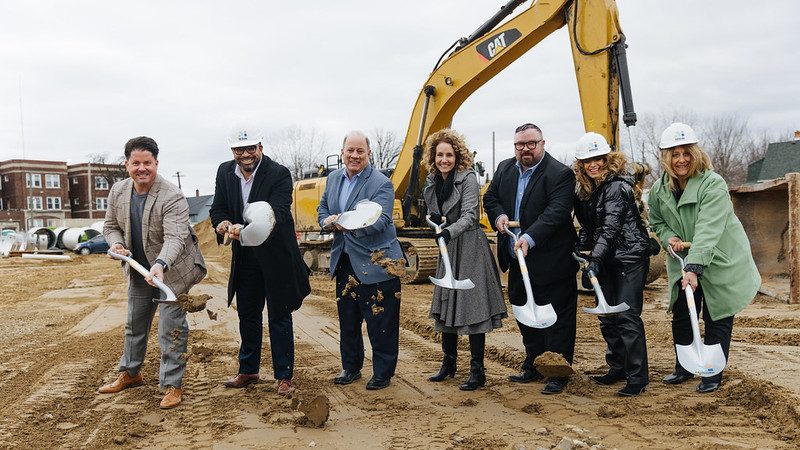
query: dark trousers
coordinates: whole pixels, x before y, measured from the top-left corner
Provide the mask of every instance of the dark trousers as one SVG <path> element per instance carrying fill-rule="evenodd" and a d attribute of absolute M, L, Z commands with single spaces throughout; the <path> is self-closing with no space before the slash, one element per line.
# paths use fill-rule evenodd
<path fill-rule="evenodd" d="M 701 286 L 698 282 L 698 287 L 694 294 L 696 308 L 699 317 L 702 308 L 702 316 L 705 327 L 703 340 L 706 345 L 720 344 L 726 359 L 728 359 L 734 316 L 713 321 L 710 316 Z M 677 299 L 673 306 L 672 329 L 674 343 L 680 345 L 690 345 L 693 340 L 691 325 L 688 308 L 686 301 L 685 291 L 681 290 Z M 686 374 L 690 373 L 679 364 L 676 353 L 675 373 Z M 710 382 L 720 382 L 722 378 L 722 373 L 704 379 Z"/>
<path fill-rule="evenodd" d="M 574 273 L 566 278 L 542 285 L 531 281 L 534 300 L 537 305 L 543 305 L 551 303 L 558 317 L 556 323 L 549 327 L 544 329 L 531 328 L 517 321 L 522 337 L 526 353 L 526 357 L 521 368 L 525 370 L 534 370 L 533 362 L 536 357 L 547 351 L 551 351 L 562 355 L 571 365 L 573 361 L 576 331 L 577 287 Z M 514 305 L 523 306 L 526 301 L 526 294 L 519 267 L 518 262 L 514 259 L 510 265 L 508 281 L 509 300 Z"/>
<path fill-rule="evenodd" d="M 400 300 L 395 296 L 400 290 L 400 278 L 393 278 L 383 282 L 371 284 L 360 284 L 347 288 L 347 292 L 343 295 L 349 276 L 357 279 L 348 255 L 342 253 L 335 271 L 337 303 L 340 331 L 340 349 L 343 369 L 352 372 L 361 371 L 364 360 L 364 346 L 362 332 L 362 323 L 366 322 L 367 331 L 372 350 L 373 376 L 388 379 L 394 375 L 397 363 L 399 347 L 399 326 Z"/>
<path fill-rule="evenodd" d="M 631 309 L 614 315 L 599 317 L 601 332 L 607 344 L 606 359 L 610 374 L 625 375 L 631 384 L 647 384 L 649 380 L 647 354 L 644 325 L 641 316 L 643 301 L 643 291 L 648 273 L 649 261 L 645 260 L 640 262 L 626 265 L 604 265 L 599 278 L 600 285 L 608 303 L 613 306 L 626 302 Z"/>
<path fill-rule="evenodd" d="M 270 307 L 271 303 L 266 296 L 262 273 L 258 262 L 252 249 L 243 246 L 241 259 L 238 263 L 236 286 L 237 311 L 239 319 L 239 330 L 242 341 L 239 354 L 239 373 L 248 374 L 257 374 L 260 369 L 263 328 L 263 312 L 265 304 L 267 308 L 269 334 L 274 375 L 275 379 L 291 379 L 293 375 L 294 355 L 293 323 L 291 313 L 286 313 L 282 315 L 273 314 Z"/>

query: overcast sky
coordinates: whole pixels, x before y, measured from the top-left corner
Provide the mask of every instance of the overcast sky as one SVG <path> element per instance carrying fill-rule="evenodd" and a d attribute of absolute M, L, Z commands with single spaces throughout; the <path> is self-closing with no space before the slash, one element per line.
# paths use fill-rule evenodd
<path fill-rule="evenodd" d="M 0 5 L 0 161 L 24 156 L 30 159 L 85 161 L 88 154 L 106 153 L 114 160 L 129 137 L 148 134 L 160 144 L 160 174 L 184 173 L 183 192 L 213 193 L 213 176 L 219 163 L 231 157 L 224 137 L 233 124 L 242 120 L 258 123 L 267 134 L 294 125 L 313 127 L 325 134 L 330 154 L 338 151 L 343 134 L 350 129 L 388 129 L 404 138 L 413 102 L 439 56 L 457 38 L 469 35 L 506 1 L 412 0 L 393 2 L 359 0 L 136 2 L 82 1 L 3 1 Z M 638 114 L 685 109 L 700 115 L 739 113 L 755 128 L 780 134 L 800 128 L 800 1 L 618 0 L 621 26 L 626 34 L 634 100 Z M 553 154 L 565 154 L 584 131 L 566 29 L 561 28 L 476 92 L 457 113 L 452 126 L 464 133 L 481 160 L 491 162 L 491 132 L 497 131 L 497 161 L 512 155 L 513 127 L 529 120 L 541 126 Z"/>

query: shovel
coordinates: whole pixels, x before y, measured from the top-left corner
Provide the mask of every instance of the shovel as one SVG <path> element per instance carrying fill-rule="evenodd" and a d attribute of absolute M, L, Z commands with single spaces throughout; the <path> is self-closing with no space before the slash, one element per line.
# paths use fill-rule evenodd
<path fill-rule="evenodd" d="M 107 253 L 110 257 L 126 262 L 134 269 L 141 274 L 145 278 L 150 276 L 149 271 L 136 261 L 134 259 L 122 254 L 116 253 L 109 249 Z M 176 297 L 169 287 L 156 277 L 152 277 L 153 282 L 166 296 L 166 298 L 152 299 L 153 302 L 160 303 L 166 303 L 168 304 L 176 302 Z"/>
<path fill-rule="evenodd" d="M 470 279 L 462 280 L 456 280 L 453 275 L 447 248 L 444 239 L 440 237 L 437 240 L 443 264 L 445 269 L 444 278 L 438 279 L 431 276 L 429 278 L 432 283 L 443 288 L 462 290 L 470 289 L 474 288 L 474 284 Z M 441 233 L 441 226 L 430 220 L 430 214 L 426 218 L 427 223 L 434 228 L 437 234 Z M 442 219 L 446 222 L 446 219 Z"/>
<path fill-rule="evenodd" d="M 623 302 L 622 304 L 612 306 L 607 303 L 596 276 L 594 272 L 588 269 L 588 275 L 596 295 L 597 299 L 597 306 L 593 308 L 583 307 L 584 312 L 601 316 L 606 316 L 620 313 L 630 309 L 629 305 Z M 573 253 L 573 258 L 583 267 L 588 264 L 587 260 L 576 253 Z"/>
<path fill-rule="evenodd" d="M 677 358 L 681 366 L 690 372 L 703 377 L 708 377 L 716 375 L 722 372 L 726 365 L 726 359 L 720 344 L 707 345 L 703 343 L 700 335 L 698 315 L 696 309 L 694 297 L 691 286 L 687 284 L 684 290 L 693 334 L 693 342 L 689 345 L 675 345 L 676 349 Z M 682 269 L 685 269 L 685 260 L 676 254 L 671 246 L 667 246 L 669 253 L 680 262 Z M 691 245 L 689 242 L 684 242 L 684 247 L 687 248 Z"/>
<path fill-rule="evenodd" d="M 364 228 L 372 225 L 379 219 L 382 212 L 382 208 L 380 204 L 367 200 L 362 200 L 356 204 L 354 210 L 341 213 L 336 220 L 336 223 L 346 230 L 354 230 Z"/>
<path fill-rule="evenodd" d="M 520 306 L 512 305 L 512 310 L 517 320 L 521 323 L 529 327 L 542 329 L 552 326 L 557 320 L 557 315 L 552 305 L 548 304 L 543 306 L 537 305 L 534 300 L 527 266 L 521 249 L 517 249 L 516 253 L 523 281 L 525 287 L 527 300 L 524 306 Z M 506 231 L 511 237 L 515 245 L 519 237 L 513 233 L 508 229 L 511 227 L 519 228 L 519 222 L 513 221 L 508 224 Z"/>

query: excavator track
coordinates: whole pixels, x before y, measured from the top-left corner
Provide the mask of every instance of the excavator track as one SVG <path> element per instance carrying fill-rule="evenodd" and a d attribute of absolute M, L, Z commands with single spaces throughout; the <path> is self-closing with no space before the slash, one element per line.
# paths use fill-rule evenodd
<path fill-rule="evenodd" d="M 428 282 L 428 277 L 435 275 L 437 267 L 439 252 L 438 247 L 434 240 L 430 238 L 417 238 L 397 237 L 400 243 L 404 253 L 408 260 L 408 265 L 406 268 L 406 276 L 402 281 L 409 284 Z"/>

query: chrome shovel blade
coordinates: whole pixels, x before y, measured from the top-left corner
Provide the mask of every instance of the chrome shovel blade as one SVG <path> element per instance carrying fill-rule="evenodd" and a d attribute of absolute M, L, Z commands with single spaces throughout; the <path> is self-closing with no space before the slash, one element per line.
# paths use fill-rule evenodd
<path fill-rule="evenodd" d="M 612 306 L 604 302 L 598 302 L 597 306 L 593 308 L 583 307 L 583 311 L 587 313 L 603 316 L 617 314 L 628 310 L 631 308 L 625 303 L 620 304 Z"/>
<path fill-rule="evenodd" d="M 553 325 L 557 320 L 557 316 L 551 304 L 543 306 L 537 305 L 530 300 L 523 306 L 512 305 L 512 310 L 516 319 L 521 323 L 529 327 L 540 329 L 547 328 Z"/>
<path fill-rule="evenodd" d="M 456 280 L 451 278 L 447 278 L 437 279 L 430 275 L 429 280 L 435 285 L 443 288 L 454 289 L 471 289 L 475 287 L 474 283 L 470 279 L 462 280 Z"/>
<path fill-rule="evenodd" d="M 722 372 L 726 365 L 726 360 L 720 344 L 707 345 L 701 343 L 699 347 L 693 344 L 687 345 L 675 345 L 678 360 L 681 366 L 691 373 L 704 377 L 708 377 L 716 375 Z"/>

